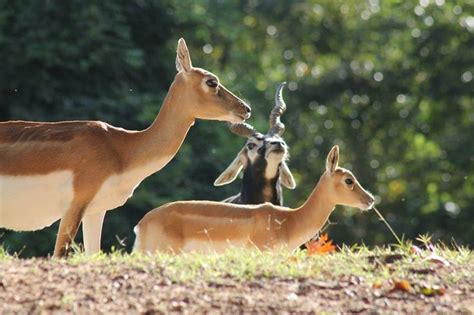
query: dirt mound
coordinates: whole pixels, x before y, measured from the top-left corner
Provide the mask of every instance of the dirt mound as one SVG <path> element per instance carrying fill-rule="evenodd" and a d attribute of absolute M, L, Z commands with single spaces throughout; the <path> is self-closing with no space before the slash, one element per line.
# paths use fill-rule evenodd
<path fill-rule="evenodd" d="M 336 313 L 386 313 L 399 312 L 406 313 L 455 312 L 468 313 L 473 311 L 474 299 L 474 282 L 471 270 L 464 273 L 466 276 L 459 279 L 454 285 L 445 286 L 421 295 L 419 288 L 399 288 L 391 281 L 375 285 L 363 277 L 358 276 L 322 274 L 316 277 L 289 279 L 258 276 L 249 280 L 243 280 L 228 276 L 221 277 L 214 281 L 204 281 L 197 279 L 186 282 L 173 281 L 163 273 L 163 267 L 152 263 L 146 266 L 133 266 L 124 262 L 111 262 L 71 263 L 65 260 L 61 261 L 42 259 L 21 260 L 17 259 L 0 260 L 0 314 L 19 313 L 25 314 L 38 313 L 122 314 L 145 313 L 226 313 L 319 313 L 323 312 Z M 428 270 L 414 270 L 413 274 L 435 282 L 443 278 L 463 271 L 451 266 L 435 272 Z"/>

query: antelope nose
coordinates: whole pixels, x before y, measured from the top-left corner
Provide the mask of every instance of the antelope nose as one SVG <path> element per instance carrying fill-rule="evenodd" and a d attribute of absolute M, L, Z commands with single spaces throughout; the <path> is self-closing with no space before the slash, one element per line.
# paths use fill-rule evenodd
<path fill-rule="evenodd" d="M 250 113 L 249 114 L 251 113 L 251 109 L 250 106 L 249 106 L 245 104 L 243 104 L 244 110 L 245 108 L 246 113 Z"/>
<path fill-rule="evenodd" d="M 245 112 L 245 118 L 247 119 L 251 117 L 251 110 L 250 106 L 249 106 L 245 104 L 243 105 Z"/>
<path fill-rule="evenodd" d="M 373 204 L 375 202 L 375 198 L 373 196 L 369 196 L 368 198 L 368 202 L 369 204 Z"/>
<path fill-rule="evenodd" d="M 250 118 L 251 114 L 251 107 L 245 103 L 243 102 L 239 102 L 239 104 L 243 113 L 245 114 L 243 115 L 245 119 L 246 119 Z"/>

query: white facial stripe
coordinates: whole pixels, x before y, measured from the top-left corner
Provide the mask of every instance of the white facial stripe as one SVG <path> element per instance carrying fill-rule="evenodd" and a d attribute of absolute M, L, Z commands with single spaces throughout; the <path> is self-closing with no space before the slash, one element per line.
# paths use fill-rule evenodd
<path fill-rule="evenodd" d="M 250 138 L 248 142 L 248 143 L 252 143 L 257 145 L 261 145 L 264 143 L 262 142 L 264 141 L 260 140 L 254 138 Z"/>
<path fill-rule="evenodd" d="M 251 164 L 252 164 L 255 162 L 259 155 L 258 150 L 262 147 L 263 143 L 263 140 L 260 140 L 254 137 L 250 137 L 252 138 L 249 138 L 246 144 L 247 152 L 247 156 Z M 248 144 L 253 144 L 254 146 L 253 148 L 249 148 Z"/>
<path fill-rule="evenodd" d="M 279 137 L 275 136 L 273 136 L 266 138 L 267 143 L 268 142 L 277 141 L 281 141 L 283 140 Z"/>

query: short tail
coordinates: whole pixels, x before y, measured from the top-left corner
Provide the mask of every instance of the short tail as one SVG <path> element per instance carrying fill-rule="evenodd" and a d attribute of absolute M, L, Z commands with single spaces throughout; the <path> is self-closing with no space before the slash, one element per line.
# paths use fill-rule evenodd
<path fill-rule="evenodd" d="M 133 230 L 134 230 L 135 236 L 135 240 L 133 248 L 133 251 L 139 251 L 139 245 L 140 247 L 139 238 L 139 227 L 140 226 L 136 225 Z"/>

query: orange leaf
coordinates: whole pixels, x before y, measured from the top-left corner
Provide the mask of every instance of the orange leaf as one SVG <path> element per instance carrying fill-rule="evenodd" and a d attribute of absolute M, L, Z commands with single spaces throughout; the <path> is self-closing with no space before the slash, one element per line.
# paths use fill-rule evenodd
<path fill-rule="evenodd" d="M 310 256 L 316 254 L 324 254 L 335 251 L 335 247 L 333 244 L 332 240 L 329 240 L 327 233 L 326 233 L 322 235 L 316 240 L 311 240 L 305 244 L 305 245 L 307 249 L 307 254 Z"/>
<path fill-rule="evenodd" d="M 323 243 L 327 242 L 328 240 L 328 234 L 326 233 L 324 234 L 323 234 L 319 237 L 319 241 Z"/>
<path fill-rule="evenodd" d="M 401 290 L 406 292 L 410 292 L 412 289 L 411 285 L 410 284 L 407 280 L 403 280 L 399 281 L 395 280 L 394 282 L 394 286 L 392 290 Z"/>
<path fill-rule="evenodd" d="M 378 282 L 374 282 L 372 285 L 372 286 L 374 289 L 378 289 L 382 287 L 382 283 L 377 281 Z"/>

